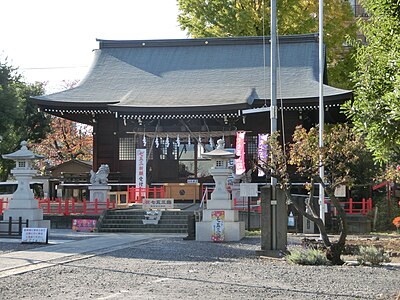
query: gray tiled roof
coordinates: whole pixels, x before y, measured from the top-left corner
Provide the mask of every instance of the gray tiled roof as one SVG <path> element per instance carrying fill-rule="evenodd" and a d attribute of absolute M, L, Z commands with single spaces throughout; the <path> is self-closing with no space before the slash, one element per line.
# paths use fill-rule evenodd
<path fill-rule="evenodd" d="M 180 40 L 120 41 L 99 40 L 100 47 L 95 52 L 95 59 L 91 69 L 85 78 L 76 88 L 49 95 L 33 97 L 38 104 L 48 106 L 96 106 L 108 104 L 112 110 L 126 110 L 132 108 L 142 110 L 150 109 L 202 107 L 213 108 L 228 106 L 246 107 L 258 99 L 268 99 L 270 95 L 269 87 L 270 77 L 269 60 L 270 54 L 268 38 L 256 37 L 186 39 Z M 277 97 L 284 99 L 287 105 L 299 105 L 303 103 L 318 103 L 318 42 L 315 35 L 281 36 L 278 46 L 279 54 L 278 59 Z M 325 85 L 324 94 L 328 102 L 351 98 L 351 92 L 331 87 Z M 264 66 L 263 52 L 266 57 Z"/>

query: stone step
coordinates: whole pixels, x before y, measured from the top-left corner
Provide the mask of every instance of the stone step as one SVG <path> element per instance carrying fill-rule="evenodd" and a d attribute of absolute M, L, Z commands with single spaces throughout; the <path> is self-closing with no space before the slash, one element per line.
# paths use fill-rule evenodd
<path fill-rule="evenodd" d="M 99 232 L 104 233 L 138 233 L 142 234 L 153 233 L 172 233 L 187 234 L 187 230 L 185 229 L 170 229 L 150 228 L 128 229 L 124 228 L 123 229 L 119 228 L 107 228 L 105 229 L 99 230 Z"/>
<path fill-rule="evenodd" d="M 108 214 L 104 216 L 108 218 L 119 219 L 136 219 L 144 218 L 145 214 L 137 215 L 116 215 L 118 214 L 108 215 Z M 187 219 L 188 216 L 186 215 L 166 215 L 162 214 L 161 216 L 166 219 Z"/>
<path fill-rule="evenodd" d="M 187 228 L 187 224 L 146 224 L 148 225 L 140 224 L 104 224 L 103 223 L 102 228 L 140 228 L 145 227 L 145 228 L 149 227 L 154 228 Z"/>
<path fill-rule="evenodd" d="M 121 210 L 118 209 L 114 210 L 108 210 L 107 213 L 109 215 L 144 215 L 146 211 L 144 210 Z M 161 211 L 163 215 L 185 215 L 190 214 L 193 212 L 177 211 L 170 211 L 166 210 L 168 211 Z"/>
<path fill-rule="evenodd" d="M 180 211 L 162 211 L 162 214 L 158 224 L 143 224 L 142 220 L 145 218 L 145 210 L 122 209 L 122 210 L 116 209 L 118 210 L 108 210 L 98 225 L 99 231 L 102 232 L 141 232 L 145 233 L 147 232 L 158 233 L 156 232 L 164 233 L 187 233 L 188 213 Z"/>
<path fill-rule="evenodd" d="M 123 219 L 125 220 L 115 219 L 107 219 L 103 220 L 102 224 L 111 224 L 109 223 L 118 224 L 142 224 L 142 220 L 144 219 L 133 220 L 129 220 Z M 187 224 L 187 220 L 168 220 L 160 219 L 159 222 L 161 224 Z"/>

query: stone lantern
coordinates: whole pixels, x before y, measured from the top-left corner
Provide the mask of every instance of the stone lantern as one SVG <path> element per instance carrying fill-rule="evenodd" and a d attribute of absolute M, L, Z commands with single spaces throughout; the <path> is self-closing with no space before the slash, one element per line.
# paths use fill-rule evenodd
<path fill-rule="evenodd" d="M 207 201 L 207 208 L 203 212 L 203 217 L 202 221 L 196 223 L 196 240 L 203 241 L 238 241 L 244 237 L 245 231 L 245 227 L 244 222 L 239 222 L 239 217 L 238 212 L 233 209 L 233 202 L 229 193 L 226 187 L 228 176 L 232 175 L 232 170 L 228 168 L 228 160 L 235 158 L 235 154 L 225 150 L 224 147 L 224 142 L 221 138 L 217 143 L 218 144 L 217 149 L 204 154 L 203 157 L 210 158 L 213 163 L 210 172 L 215 182 L 215 188 L 211 195 L 211 199 Z"/>
<path fill-rule="evenodd" d="M 10 216 L 14 221 L 21 217 L 23 221 L 29 220 L 29 227 L 50 228 L 50 221 L 43 220 L 43 210 L 38 207 L 38 202 L 34 199 L 34 195 L 30 187 L 30 182 L 32 178 L 37 172 L 37 170 L 33 169 L 32 164 L 35 159 L 41 159 L 45 156 L 38 155 L 28 150 L 26 141 L 21 141 L 21 149 L 13 153 L 2 155 L 3 159 L 10 159 L 16 161 L 16 166 L 11 171 L 18 183 L 17 189 L 14 193 L 11 201 L 9 202 L 8 209 L 4 211 L 4 220 L 8 220 Z"/>

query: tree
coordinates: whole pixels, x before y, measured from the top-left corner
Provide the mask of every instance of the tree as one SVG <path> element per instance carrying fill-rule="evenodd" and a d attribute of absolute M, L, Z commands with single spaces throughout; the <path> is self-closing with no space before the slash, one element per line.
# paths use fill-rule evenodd
<path fill-rule="evenodd" d="M 277 133 L 272 134 L 268 142 L 269 155 L 267 160 L 259 162 L 259 166 L 263 171 L 271 176 L 276 177 L 287 198 L 299 213 L 314 222 L 319 229 L 324 243 L 327 248 L 327 258 L 334 264 L 342 264 L 341 255 L 344 249 L 347 233 L 347 222 L 345 212 L 334 192 L 337 186 L 344 185 L 350 187 L 356 183 L 369 183 L 376 171 L 373 167 L 371 154 L 366 149 L 361 138 L 345 124 L 339 124 L 326 128 L 324 135 L 325 147 L 319 148 L 318 128 L 313 127 L 307 132 L 303 127 L 297 127 L 293 136 L 293 141 L 288 147 L 288 151 L 284 151 L 279 141 Z M 319 216 L 319 212 L 314 209 L 318 206 L 314 201 L 314 183 L 322 184 L 332 204 L 338 212 L 340 235 L 338 241 L 332 242 L 329 238 L 322 220 Z M 288 172 L 288 165 L 294 166 L 297 174 L 304 178 L 308 181 L 309 196 L 306 201 L 307 210 L 302 209 L 301 205 L 291 199 L 291 178 Z M 326 176 L 324 182 L 319 175 L 320 155 L 324 164 Z M 368 171 L 364 174 L 364 182 L 360 182 L 359 169 L 361 167 Z M 366 169 L 366 165 L 372 167 Z"/>
<path fill-rule="evenodd" d="M 88 161 L 92 159 L 92 146 L 93 140 L 91 127 L 86 125 L 77 123 L 69 120 L 57 117 L 51 117 L 51 124 L 52 130 L 40 143 L 32 144 L 32 150 L 39 154 L 44 155 L 46 158 L 44 162 L 39 162 L 39 166 L 43 171 L 45 167 L 54 166 L 67 161 L 77 159 Z"/>
<path fill-rule="evenodd" d="M 18 149 L 21 141 L 24 140 L 37 142 L 41 140 L 49 129 L 49 118 L 37 111 L 37 107 L 30 102 L 29 97 L 36 95 L 44 94 L 44 86 L 42 83 L 28 84 L 24 83 L 21 76 L 18 72 L 17 68 L 10 66 L 6 60 L 0 62 L 0 137 L 0 152 L 3 154 L 12 152 Z M 0 181 L 4 181 L 8 178 L 10 171 L 14 166 L 13 161 L 5 160 L 0 156 Z"/>
<path fill-rule="evenodd" d="M 195 38 L 202 37 L 248 36 L 256 36 L 269 35 L 270 21 L 270 9 L 268 0 L 263 6 L 263 0 L 178 0 L 179 11 L 178 21 L 182 30 L 187 30 L 189 35 Z M 356 29 L 354 18 L 349 2 L 340 0 L 329 0 L 324 2 L 324 41 L 327 47 L 328 76 L 331 84 L 340 87 L 349 88 L 348 72 L 347 68 L 352 66 L 351 57 L 343 46 L 346 40 L 346 36 L 355 37 Z M 280 35 L 309 33 L 318 32 L 318 1 L 278 0 L 277 7 L 278 31 Z M 263 18 L 265 21 L 263 26 Z"/>
<path fill-rule="evenodd" d="M 372 151 L 375 159 L 382 163 L 400 162 L 400 156 L 400 40 L 400 4 L 398 0 L 363 0 L 362 4 L 369 16 L 368 20 L 359 20 L 360 31 L 366 38 L 366 44 L 354 41 L 356 71 L 351 75 L 355 85 L 354 102 L 348 102 L 344 108 L 345 112 L 352 122 L 358 133 L 365 137 L 367 147 Z"/>
<path fill-rule="evenodd" d="M 32 149 L 46 157 L 45 161 L 38 162 L 38 166 L 43 172 L 48 167 L 57 165 L 67 161 L 77 159 L 87 161 L 92 160 L 93 155 L 92 151 L 93 139 L 91 126 L 65 119 L 53 116 L 51 119 L 51 130 L 41 142 L 32 145 Z M 79 82 L 79 80 L 74 80 L 70 81 L 64 80 L 62 82 L 63 88 L 68 89 L 74 88 Z"/>

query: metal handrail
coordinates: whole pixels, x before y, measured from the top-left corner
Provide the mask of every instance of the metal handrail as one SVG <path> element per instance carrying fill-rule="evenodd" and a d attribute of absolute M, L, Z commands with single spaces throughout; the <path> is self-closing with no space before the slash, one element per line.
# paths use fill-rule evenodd
<path fill-rule="evenodd" d="M 200 203 L 199 208 L 204 209 L 203 206 L 205 201 L 208 194 L 208 187 L 205 187 L 204 193 L 203 194 L 202 199 Z"/>

